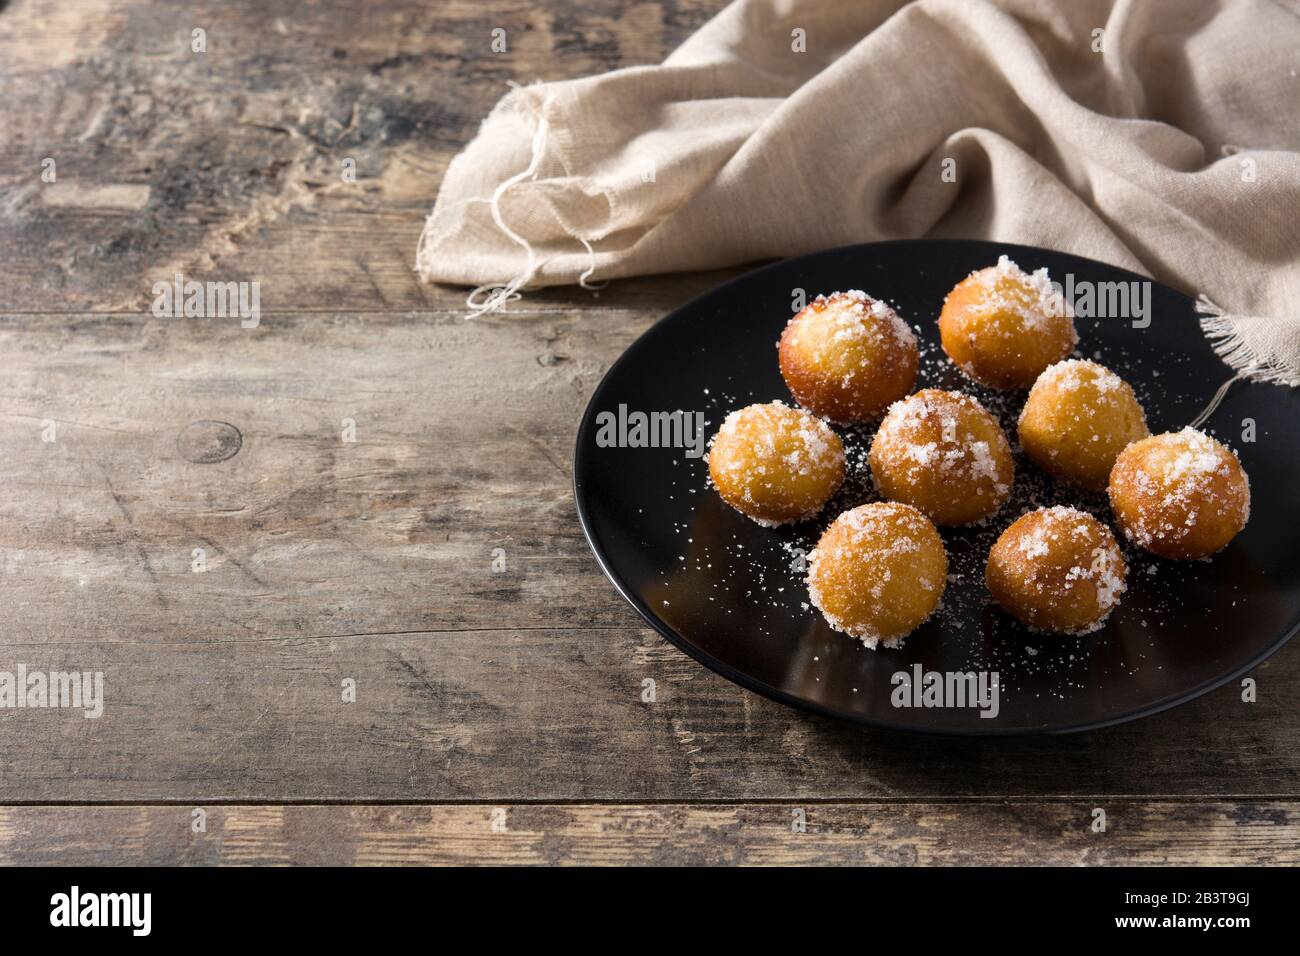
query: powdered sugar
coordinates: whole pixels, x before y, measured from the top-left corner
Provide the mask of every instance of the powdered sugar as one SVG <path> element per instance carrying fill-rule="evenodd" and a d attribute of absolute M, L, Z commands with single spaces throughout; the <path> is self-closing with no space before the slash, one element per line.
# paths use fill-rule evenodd
<path fill-rule="evenodd" d="M 854 342 L 869 341 L 878 342 L 883 337 L 887 336 L 910 349 L 916 346 L 916 335 L 892 307 L 883 301 L 872 298 L 861 290 L 854 289 L 815 297 L 805 310 L 794 316 L 789 323 L 796 343 L 800 343 L 802 334 L 800 320 L 809 311 L 820 314 L 832 324 L 831 340 L 841 346 Z"/>
<path fill-rule="evenodd" d="M 1189 427 L 1175 434 L 1175 438 L 1184 445 L 1167 465 L 1161 476 L 1166 484 L 1181 485 L 1185 483 L 1194 483 L 1214 473 L 1225 474 L 1228 467 L 1220 446 L 1203 433 Z"/>
<path fill-rule="evenodd" d="M 1082 359 L 1068 359 L 1053 364 L 1043 371 L 1038 381 L 1067 392 L 1089 387 L 1102 394 L 1121 391 L 1125 387 L 1122 379 L 1112 371 L 1093 361 Z"/>
<path fill-rule="evenodd" d="M 1019 316 L 1025 329 L 1033 330 L 1045 328 L 1048 322 L 1063 316 L 1071 316 L 1068 304 L 1053 285 L 1045 267 L 1028 274 L 1006 255 L 1002 255 L 995 266 L 972 273 L 984 293 L 981 304 L 975 307 L 977 311 L 1006 313 Z"/>
<path fill-rule="evenodd" d="M 868 648 L 900 646 L 903 638 L 932 614 L 947 580 L 919 572 L 938 563 L 937 571 L 947 564 L 934 527 L 915 509 L 893 502 L 879 502 L 855 508 L 841 514 L 830 526 L 808 558 L 806 581 L 811 601 L 832 628 L 861 640 Z M 929 612 L 901 633 L 884 633 L 880 622 L 896 619 L 877 610 L 883 604 L 888 607 L 887 591 L 894 582 L 896 573 L 901 574 L 903 588 L 916 587 L 934 596 Z M 834 608 L 845 605 L 845 588 L 858 599 L 867 594 L 878 608 L 853 615 L 853 621 L 841 617 Z M 822 585 L 838 577 L 837 590 L 826 594 Z M 843 577 L 848 574 L 852 583 L 846 583 Z"/>
<path fill-rule="evenodd" d="M 1227 543 L 1223 529 L 1233 534 L 1248 522 L 1250 511 L 1250 482 L 1230 449 L 1201 432 L 1189 427 L 1177 432 L 1153 436 L 1131 446 L 1122 453 L 1111 478 L 1112 499 L 1126 536 L 1141 546 L 1172 557 L 1198 557 Z M 1209 523 L 1206 534 L 1197 529 L 1202 521 Z"/>
<path fill-rule="evenodd" d="M 845 462 L 843 444 L 829 426 L 806 411 L 777 402 L 752 405 L 729 413 L 709 444 L 710 479 L 726 501 L 763 526 L 770 527 L 806 519 L 818 513 L 842 481 Z M 810 498 L 807 490 L 825 486 L 824 497 Z M 794 486 L 797 478 L 813 479 Z M 779 510 L 773 508 L 773 499 L 781 503 Z M 790 517 L 783 517 L 793 509 L 800 509 Z"/>
<path fill-rule="evenodd" d="M 909 474 L 934 471 L 946 480 L 975 481 L 977 494 L 988 494 L 1000 499 L 1010 491 L 1009 447 L 996 422 L 976 400 L 964 394 L 926 389 L 894 403 L 889 409 L 873 444 L 873 458 L 883 467 L 891 467 L 890 461 L 901 462 Z M 987 439 L 977 437 L 971 426 L 971 418 L 990 421 L 989 433 L 999 446 L 996 451 Z M 999 460 L 1007 462 L 1006 466 L 999 466 Z"/>
<path fill-rule="evenodd" d="M 1072 506 L 1056 506 L 1031 512 L 1012 524 L 989 554 L 990 586 L 1000 602 L 1029 625 L 1075 635 L 1089 633 L 1101 627 L 1125 591 L 1126 566 L 1113 536 L 1099 521 Z"/>

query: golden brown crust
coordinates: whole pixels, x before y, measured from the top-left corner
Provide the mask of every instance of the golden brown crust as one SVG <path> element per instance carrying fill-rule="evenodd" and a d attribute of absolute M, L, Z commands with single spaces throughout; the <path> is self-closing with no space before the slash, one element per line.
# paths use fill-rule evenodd
<path fill-rule="evenodd" d="M 1108 492 L 1114 514 L 1125 535 L 1136 544 L 1161 557 L 1184 560 L 1206 557 L 1222 549 L 1243 529 L 1249 518 L 1250 498 L 1249 481 L 1234 452 L 1202 432 L 1187 427 L 1180 432 L 1157 435 L 1131 444 L 1118 456 L 1110 476 Z"/>
<path fill-rule="evenodd" d="M 809 557 L 807 577 L 811 602 L 819 609 L 832 627 L 857 638 L 873 650 L 880 643 L 894 647 L 934 612 L 946 587 L 947 558 L 942 539 L 929 519 L 912 507 L 894 502 L 875 502 L 842 513 L 827 529 Z"/>
<path fill-rule="evenodd" d="M 1010 494 L 1014 480 L 1014 467 L 1008 442 L 997 420 L 973 398 L 961 393 L 926 388 L 892 406 L 873 439 L 868 457 L 874 484 L 883 497 L 915 506 L 939 525 L 959 525 L 981 520 L 996 512 Z"/>
<path fill-rule="evenodd" d="M 1010 525 L 990 550 L 985 574 L 986 584 L 997 603 L 1008 613 L 1032 627 L 1057 633 L 1084 634 L 1100 627 L 1117 604 L 1125 588 L 1127 568 L 1113 535 L 1108 528 L 1091 516 L 1074 508 L 1059 507 L 1041 509 L 1022 516 Z"/>
<path fill-rule="evenodd" d="M 1149 434 L 1144 413 L 1130 386 L 1109 369 L 1087 360 L 1069 360 L 1049 366 L 1033 385 L 1017 424 L 1021 446 L 1032 461 L 1052 476 L 1088 490 L 1104 491 L 1116 458 L 1125 447 Z"/>
<path fill-rule="evenodd" d="M 981 384 L 998 389 L 1028 388 L 1048 366 L 1067 357 L 1078 342 L 1073 319 L 1051 287 L 1044 269 L 1029 276 L 1003 255 L 996 266 L 977 271 L 958 283 L 945 299 L 938 322 L 943 350 L 963 372 Z"/>
<path fill-rule="evenodd" d="M 723 500 L 740 512 L 765 525 L 775 525 L 808 518 L 819 512 L 840 486 L 845 475 L 845 455 L 840 437 L 824 422 L 805 411 L 774 402 L 754 405 L 730 413 L 711 442 L 708 460 L 711 479 Z"/>
<path fill-rule="evenodd" d="M 914 335 L 888 305 L 855 290 L 817 297 L 786 325 L 779 343 L 779 360 L 781 373 L 797 402 L 820 416 L 843 423 L 877 420 L 887 407 L 914 387 L 920 357 Z"/>

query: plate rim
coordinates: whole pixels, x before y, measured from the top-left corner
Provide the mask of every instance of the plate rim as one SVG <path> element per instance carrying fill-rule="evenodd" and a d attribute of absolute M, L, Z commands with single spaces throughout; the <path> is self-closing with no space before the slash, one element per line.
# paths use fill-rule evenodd
<path fill-rule="evenodd" d="M 1046 252 L 1090 262 L 1160 286 L 1193 303 L 1190 296 L 1147 275 L 1064 250 L 984 239 L 915 238 L 886 240 L 837 246 L 771 262 L 744 272 L 702 292 L 663 315 L 629 343 L 602 376 L 588 400 L 577 429 L 573 453 L 571 483 L 579 524 L 600 568 L 617 592 L 653 630 L 698 663 L 738 686 L 792 708 L 862 728 L 880 729 L 932 737 L 960 737 L 964 738 L 1056 736 L 1093 731 L 1140 720 L 1185 704 L 1224 686 L 1274 655 L 1300 630 L 1300 620 L 1244 664 L 1222 676 L 1159 701 L 1105 719 L 1042 727 L 932 728 L 892 722 L 836 709 L 782 691 L 741 671 L 708 653 L 666 624 L 637 597 L 613 569 L 590 521 L 579 470 L 586 438 L 590 437 L 598 411 L 597 401 L 616 372 L 634 350 L 682 312 L 686 312 L 704 300 L 763 273 L 807 259 L 830 254 L 887 247 L 977 244 L 1032 253 Z"/>

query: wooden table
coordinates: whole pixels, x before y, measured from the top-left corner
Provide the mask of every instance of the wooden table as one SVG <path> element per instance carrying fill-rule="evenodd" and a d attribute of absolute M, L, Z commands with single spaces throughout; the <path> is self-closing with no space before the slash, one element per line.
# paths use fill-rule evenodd
<path fill-rule="evenodd" d="M 1259 701 L 1246 704 L 1235 684 L 1137 724 L 1058 739 L 948 740 L 858 730 L 789 710 L 715 677 L 644 627 L 599 571 L 573 513 L 570 454 L 578 416 L 603 371 L 656 317 L 723 278 L 717 274 L 620 281 L 597 294 L 569 289 L 528 295 L 507 314 L 465 320 L 464 291 L 420 285 L 412 269 L 416 240 L 447 164 L 510 82 L 563 78 L 658 61 L 720 6 L 710 0 L 348 0 L 168 3 L 163 0 L 14 0 L 0 4 L 0 478 L 0 669 L 103 671 L 104 715 L 91 721 L 75 710 L 0 709 L 0 861 L 52 863 L 652 862 L 1099 863 L 1300 862 L 1300 649 L 1289 647 L 1255 672 Z M 152 285 L 179 272 L 197 280 L 260 281 L 262 322 L 152 316 Z M 506 29 L 508 52 L 490 51 L 496 27 Z M 644 678 L 657 681 L 657 702 L 641 701 Z M 1106 832 L 1093 832 L 1094 807 L 1107 811 Z"/>

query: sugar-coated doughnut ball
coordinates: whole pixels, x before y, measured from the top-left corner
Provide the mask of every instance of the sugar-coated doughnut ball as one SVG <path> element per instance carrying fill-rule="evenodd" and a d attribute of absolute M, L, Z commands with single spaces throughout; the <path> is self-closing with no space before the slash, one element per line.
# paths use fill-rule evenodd
<path fill-rule="evenodd" d="M 959 525 L 979 520 L 993 514 L 1010 494 L 1015 477 L 1009 444 L 997 420 L 974 398 L 958 392 L 924 389 L 890 407 L 871 444 L 869 460 L 874 485 L 883 497 L 915 506 L 939 525 Z"/>
<path fill-rule="evenodd" d="M 1092 361 L 1068 360 L 1049 366 L 1033 385 L 1018 421 L 1019 440 L 1028 457 L 1050 475 L 1084 488 L 1099 491 L 1105 489 L 1116 458 L 1127 445 L 1149 435 L 1143 410 L 1130 386 L 1115 373 Z"/>
<path fill-rule="evenodd" d="M 710 477 L 725 502 L 762 525 L 772 526 L 803 519 L 816 514 L 841 486 L 845 472 L 845 455 L 841 440 L 827 424 L 806 411 L 777 402 L 756 404 L 730 413 L 711 442 L 708 458 Z"/>
<path fill-rule="evenodd" d="M 1108 528 L 1092 516 L 1073 508 L 1058 506 L 1027 513 L 1011 524 L 991 548 L 986 568 L 986 584 L 999 605 L 1017 619 L 1037 629 L 1065 634 L 1084 634 L 1101 627 L 1125 590 L 1126 566 L 1115 539 Z"/>
<path fill-rule="evenodd" d="M 1137 441 L 1120 453 L 1111 472 L 1108 490 L 1112 509 L 1123 532 L 1133 542 L 1159 556 L 1174 559 L 1197 559 L 1222 550 L 1244 527 L 1250 515 L 1250 482 L 1233 451 L 1200 431 L 1186 427 L 1181 432 L 1161 434 Z"/>
<path fill-rule="evenodd" d="M 1048 366 L 1065 358 L 1078 343 L 1073 317 L 1062 296 L 1056 294 L 1045 268 L 1028 275 L 1004 254 L 995 266 L 974 272 L 955 286 L 945 299 L 939 321 L 942 347 L 955 364 L 977 382 L 998 389 L 1028 388 Z"/>
<path fill-rule="evenodd" d="M 916 509 L 896 502 L 876 502 L 845 511 L 829 526 L 808 558 L 807 581 L 811 600 L 832 627 L 859 639 L 872 650 L 880 643 L 893 647 L 934 613 L 946 586 L 947 557 L 941 537 L 932 522 Z"/>
<path fill-rule="evenodd" d="M 855 290 L 817 297 L 789 321 L 778 344 L 780 370 L 796 401 L 820 416 L 843 423 L 876 420 L 892 402 L 908 394 L 914 387 L 918 366 L 918 349 L 915 335 L 889 305 Z"/>

